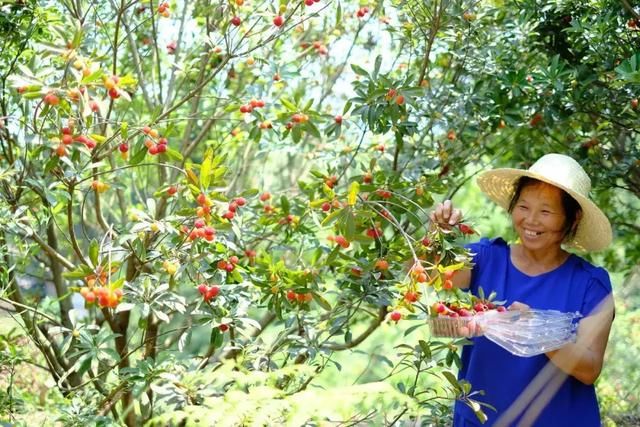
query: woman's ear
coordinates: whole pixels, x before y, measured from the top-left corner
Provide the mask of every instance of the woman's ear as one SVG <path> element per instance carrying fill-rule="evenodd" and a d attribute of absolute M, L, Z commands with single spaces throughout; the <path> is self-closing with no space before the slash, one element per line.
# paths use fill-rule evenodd
<path fill-rule="evenodd" d="M 583 214 L 582 210 L 578 210 L 578 211 L 576 214 L 576 218 L 571 228 L 571 233 L 574 234 L 576 233 L 577 229 L 578 226 L 583 216 Z"/>

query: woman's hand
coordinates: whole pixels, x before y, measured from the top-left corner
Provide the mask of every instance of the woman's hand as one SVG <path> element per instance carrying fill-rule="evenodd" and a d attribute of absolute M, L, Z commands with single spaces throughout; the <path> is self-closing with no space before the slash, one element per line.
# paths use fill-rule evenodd
<path fill-rule="evenodd" d="M 463 214 L 460 209 L 454 209 L 451 200 L 446 200 L 442 203 L 438 203 L 433 211 L 430 212 L 430 219 L 432 223 L 436 223 L 442 226 L 452 226 L 462 221 Z"/>
<path fill-rule="evenodd" d="M 528 311 L 531 308 L 528 305 L 517 301 L 514 301 L 508 308 L 508 310 L 518 310 L 522 312 Z"/>

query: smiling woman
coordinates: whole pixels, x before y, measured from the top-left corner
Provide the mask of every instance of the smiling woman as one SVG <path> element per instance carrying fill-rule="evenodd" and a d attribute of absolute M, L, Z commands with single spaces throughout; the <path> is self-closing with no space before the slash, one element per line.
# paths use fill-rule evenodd
<path fill-rule="evenodd" d="M 483 337 L 472 338 L 474 345 L 464 348 L 460 378 L 469 381 L 475 390 L 485 390 L 484 402 L 496 409 L 488 412 L 487 425 L 600 426 L 598 403 L 593 384 L 599 375 L 613 317 L 613 305 L 609 275 L 604 269 L 594 266 L 568 249 L 591 251 L 603 249 L 611 242 L 612 232 L 607 218 L 589 198 L 590 178 L 574 159 L 560 154 L 549 154 L 539 159 L 529 170 L 511 169 L 498 169 L 486 172 L 477 179 L 480 189 L 511 214 L 512 224 L 519 237 L 518 243 L 509 246 L 503 239 L 484 240 L 468 245 L 474 254 L 474 267 L 457 276 L 455 285 L 476 294 L 481 286 L 485 292 L 496 292 L 498 300 L 507 300 L 512 309 L 539 309 L 581 313 L 584 317 L 580 323 L 576 342 L 542 355 L 526 358 L 515 356 Z M 432 212 L 431 220 L 445 224 L 454 224 L 462 220 L 462 213 L 453 207 L 451 201 L 445 201 Z M 476 426 L 476 416 L 465 405 L 456 404 L 453 426 Z M 503 381 L 495 381 L 495 373 L 500 371 Z"/>

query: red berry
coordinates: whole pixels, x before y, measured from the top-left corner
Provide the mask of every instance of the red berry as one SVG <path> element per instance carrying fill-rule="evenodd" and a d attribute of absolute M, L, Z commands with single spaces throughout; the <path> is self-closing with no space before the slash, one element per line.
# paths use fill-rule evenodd
<path fill-rule="evenodd" d="M 207 226 L 208 227 L 204 227 L 204 232 L 205 236 L 214 236 L 215 234 L 215 230 L 213 227 Z"/>
<path fill-rule="evenodd" d="M 350 242 L 343 236 L 339 235 L 335 237 L 335 242 L 340 246 L 343 248 L 347 248 L 350 246 Z"/>
<path fill-rule="evenodd" d="M 284 20 L 283 16 L 279 15 L 273 18 L 273 24 L 277 27 L 283 26 Z"/>
<path fill-rule="evenodd" d="M 108 94 L 111 99 L 116 99 L 120 97 L 120 93 L 118 89 L 114 87 L 108 90 Z"/>
<path fill-rule="evenodd" d="M 339 125 L 342 124 L 343 118 L 341 115 L 336 115 L 334 118 L 335 123 Z"/>
<path fill-rule="evenodd" d="M 154 155 L 158 154 L 159 150 L 158 151 L 158 146 L 154 144 L 148 148 L 148 153 L 152 155 Z"/>
<path fill-rule="evenodd" d="M 205 295 L 205 299 L 208 300 L 215 298 L 219 293 L 220 289 L 216 286 L 212 286 L 208 288 Z"/>
<path fill-rule="evenodd" d="M 297 295 L 294 291 L 290 290 L 289 290 L 286 295 L 286 296 L 289 301 L 295 301 L 297 296 Z"/>
<path fill-rule="evenodd" d="M 412 291 L 409 291 L 405 293 L 404 296 L 405 301 L 412 303 L 416 302 L 418 299 L 418 295 L 417 293 Z"/>
<path fill-rule="evenodd" d="M 328 202 L 324 202 L 321 207 L 321 209 L 325 212 L 329 211 L 331 208 L 331 204 Z"/>
<path fill-rule="evenodd" d="M 241 24 L 241 20 L 238 16 L 234 16 L 231 20 L 231 24 L 232 24 L 237 27 L 238 26 Z"/>
<path fill-rule="evenodd" d="M 203 204 L 204 206 L 207 202 L 207 197 L 204 193 L 200 193 L 197 197 L 197 203 L 202 206 Z"/>
<path fill-rule="evenodd" d="M 240 259 L 236 256 L 234 255 L 229 258 L 229 262 L 233 264 L 238 264 L 239 260 Z"/>
<path fill-rule="evenodd" d="M 393 311 L 392 313 L 391 311 L 390 318 L 391 320 L 397 323 L 402 317 L 401 313 L 398 311 Z"/>
<path fill-rule="evenodd" d="M 269 192 L 265 192 L 261 194 L 259 198 L 261 202 L 262 200 L 263 202 L 270 199 L 271 198 L 271 194 Z"/>
<path fill-rule="evenodd" d="M 461 232 L 466 235 L 475 234 L 475 231 L 469 226 L 465 224 L 462 223 L 458 225 L 458 227 Z"/>
<path fill-rule="evenodd" d="M 167 194 L 170 196 L 172 196 L 177 193 L 178 189 L 176 186 L 172 185 L 167 190 Z"/>
<path fill-rule="evenodd" d="M 238 204 L 236 205 L 241 207 L 245 205 L 246 205 L 246 199 L 243 197 L 239 197 L 235 199 L 235 203 Z"/>
<path fill-rule="evenodd" d="M 226 211 L 221 217 L 229 220 L 233 219 L 235 215 L 234 212 L 230 211 Z"/>
<path fill-rule="evenodd" d="M 306 0 L 304 1 L 305 5 L 310 6 L 312 6 L 314 4 L 314 0 Z"/>
<path fill-rule="evenodd" d="M 70 145 L 73 141 L 73 137 L 72 136 L 68 134 L 64 134 L 62 137 L 62 143 L 66 145 Z"/>
<path fill-rule="evenodd" d="M 194 227 L 197 228 L 203 228 L 205 225 L 205 221 L 203 219 L 199 218 L 194 221 Z"/>
<path fill-rule="evenodd" d="M 226 332 L 229 328 L 230 327 L 226 324 L 223 324 L 219 325 L 219 330 L 222 332 Z"/>
<path fill-rule="evenodd" d="M 504 312 L 508 310 L 503 306 L 499 306 L 495 309 L 499 312 Z"/>
<path fill-rule="evenodd" d="M 124 143 L 121 143 L 119 146 L 119 151 L 123 153 L 126 153 L 129 149 L 128 144 Z"/>
<path fill-rule="evenodd" d="M 197 288 L 200 294 L 204 296 L 206 295 L 208 288 L 208 287 L 205 283 L 201 283 Z"/>

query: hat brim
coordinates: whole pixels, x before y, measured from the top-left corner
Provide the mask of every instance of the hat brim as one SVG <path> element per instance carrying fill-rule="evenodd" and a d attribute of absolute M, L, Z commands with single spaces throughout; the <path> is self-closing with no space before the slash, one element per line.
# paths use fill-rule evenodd
<path fill-rule="evenodd" d="M 555 186 L 563 190 L 573 197 L 582 208 L 582 217 L 577 228 L 575 236 L 563 244 L 566 246 L 571 247 L 584 251 L 598 251 L 606 248 L 612 242 L 612 229 L 609 221 L 602 211 L 588 198 L 566 187 L 543 176 L 526 170 L 507 168 L 501 168 L 482 173 L 477 179 L 478 186 L 488 197 L 504 209 L 508 210 L 516 182 L 519 178 L 525 176 L 539 180 Z"/>

